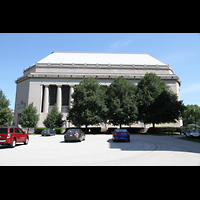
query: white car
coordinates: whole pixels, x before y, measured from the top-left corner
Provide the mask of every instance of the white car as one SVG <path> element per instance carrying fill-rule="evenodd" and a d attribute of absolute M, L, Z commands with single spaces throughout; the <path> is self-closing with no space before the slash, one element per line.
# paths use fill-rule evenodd
<path fill-rule="evenodd" d="M 187 138 L 188 137 L 200 137 L 200 126 L 199 126 L 195 124 L 188 124 L 187 127 L 183 127 L 181 128 L 181 132 L 185 134 Z"/>

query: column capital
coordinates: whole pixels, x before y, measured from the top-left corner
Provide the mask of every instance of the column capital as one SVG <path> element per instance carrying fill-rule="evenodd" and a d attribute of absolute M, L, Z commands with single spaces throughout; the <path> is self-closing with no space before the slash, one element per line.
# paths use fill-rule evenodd
<path fill-rule="evenodd" d="M 62 84 L 56 84 L 57 87 L 62 87 Z"/>
<path fill-rule="evenodd" d="M 46 87 L 49 87 L 50 84 L 42 84 Z"/>

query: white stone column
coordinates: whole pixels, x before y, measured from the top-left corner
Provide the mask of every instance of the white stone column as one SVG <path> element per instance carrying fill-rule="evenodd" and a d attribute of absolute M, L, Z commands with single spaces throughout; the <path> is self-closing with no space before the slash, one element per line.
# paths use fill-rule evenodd
<path fill-rule="evenodd" d="M 69 99 L 69 108 L 73 107 L 72 106 L 73 98 L 70 96 L 73 94 L 74 90 L 74 85 L 68 85 L 70 86 Z"/>
<path fill-rule="evenodd" d="M 49 107 L 49 84 L 45 84 L 47 85 L 43 85 L 45 86 L 44 95 L 43 110 L 44 113 L 48 113 Z"/>
<path fill-rule="evenodd" d="M 58 109 L 59 112 L 61 112 L 62 104 L 62 88 L 61 90 L 62 85 L 57 85 L 57 98 L 56 102 Z"/>

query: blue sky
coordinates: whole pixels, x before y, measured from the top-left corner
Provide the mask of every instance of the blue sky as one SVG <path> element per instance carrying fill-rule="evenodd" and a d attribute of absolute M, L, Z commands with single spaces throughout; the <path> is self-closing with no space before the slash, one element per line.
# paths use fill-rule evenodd
<path fill-rule="evenodd" d="M 200 34 L 196 33 L 139 33 L 60 33 L 62 34 L 54 33 L 0 33 L 0 67 L 1 71 L 0 88 L 11 102 L 10 108 L 14 110 L 15 103 L 16 87 L 15 80 L 19 77 L 23 75 L 23 70 L 42 59 L 54 51 L 79 52 L 96 52 L 131 53 L 147 53 L 164 63 L 170 65 L 174 72 L 181 79 L 180 98 L 183 101 L 185 105 L 190 104 L 196 104 L 200 106 Z"/>

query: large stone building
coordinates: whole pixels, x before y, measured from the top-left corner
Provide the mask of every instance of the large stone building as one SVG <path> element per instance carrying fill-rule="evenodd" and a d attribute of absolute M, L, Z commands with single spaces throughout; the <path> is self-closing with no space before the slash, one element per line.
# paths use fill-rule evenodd
<path fill-rule="evenodd" d="M 170 86 L 173 92 L 179 96 L 180 79 L 174 74 L 172 69 L 167 65 L 145 53 L 92 53 L 52 52 L 50 55 L 24 70 L 23 75 L 15 81 L 17 85 L 15 108 L 15 125 L 18 125 L 23 109 L 32 102 L 35 105 L 40 116 L 38 127 L 44 127 L 43 122 L 49 112 L 55 103 L 57 104 L 59 110 L 63 115 L 63 120 L 65 120 L 68 113 L 68 109 L 71 105 L 71 94 L 73 93 L 73 89 L 84 77 L 95 77 L 101 85 L 110 85 L 116 77 L 121 76 L 134 83 L 137 84 L 142 77 L 147 73 L 151 72 L 157 74 L 166 84 Z M 66 120 L 64 126 L 68 128 L 69 124 Z M 180 126 L 181 121 L 172 125 Z M 141 122 L 135 126 L 143 126 Z"/>

